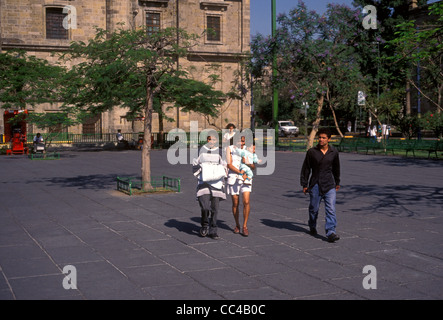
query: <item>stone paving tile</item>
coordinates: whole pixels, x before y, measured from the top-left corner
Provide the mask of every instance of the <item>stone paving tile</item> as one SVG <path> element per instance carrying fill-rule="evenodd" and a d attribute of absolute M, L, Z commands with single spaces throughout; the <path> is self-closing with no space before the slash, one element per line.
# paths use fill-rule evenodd
<path fill-rule="evenodd" d="M 9 283 L 13 289 L 13 298 L 19 300 L 81 300 L 84 298 L 79 290 L 65 290 L 62 285 L 64 275 L 60 274 L 42 274 L 42 275 L 31 277 L 26 277 L 12 278 L 8 279 Z"/>
<path fill-rule="evenodd" d="M 215 300 L 226 299 L 225 297 L 206 287 L 197 282 L 191 282 L 189 283 L 171 284 L 156 286 L 149 286 L 142 289 L 147 292 L 153 297 L 157 300 L 182 300 L 186 301 L 191 300 Z"/>

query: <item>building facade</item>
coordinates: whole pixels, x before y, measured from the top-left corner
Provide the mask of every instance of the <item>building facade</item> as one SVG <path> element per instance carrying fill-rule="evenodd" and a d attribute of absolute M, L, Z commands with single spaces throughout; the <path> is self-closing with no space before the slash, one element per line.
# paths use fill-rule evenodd
<path fill-rule="evenodd" d="M 177 62 L 189 72 L 194 79 L 209 83 L 209 75 L 216 74 L 220 80 L 214 86 L 225 93 L 231 90 L 236 76 L 241 73 L 241 57 L 245 56 L 249 50 L 250 18 L 250 0 L 58 0 L 0 0 L 0 51 L 5 51 L 18 48 L 26 50 L 29 54 L 53 62 L 57 59 L 51 53 L 67 51 L 72 41 L 86 41 L 94 37 L 96 27 L 113 32 L 123 23 L 125 28 L 132 28 L 145 25 L 151 33 L 160 28 L 175 27 L 184 29 L 189 33 L 201 35 L 198 46 L 194 47 L 187 58 L 182 58 Z M 103 113 L 80 126 L 69 128 L 69 132 L 80 133 L 112 133 L 120 129 L 124 132 L 133 132 L 142 131 L 142 121 L 128 121 L 125 116 L 126 110 L 116 107 L 115 110 Z M 223 128 L 229 123 L 233 123 L 239 128 L 246 128 L 250 126 L 250 97 L 249 92 L 242 100 L 234 99 L 227 99 L 219 111 L 219 118 L 210 120 L 215 124 L 215 128 Z M 176 122 L 164 122 L 164 132 L 177 127 L 189 132 L 190 121 L 198 121 L 200 130 L 211 127 L 204 117 L 191 113 L 184 113 L 176 109 L 165 111 L 168 117 Z M 59 105 L 56 103 L 39 105 L 34 108 L 29 107 L 29 112 L 57 112 Z M 4 115 L 0 119 L 0 133 L 7 135 Z M 153 132 L 158 131 L 158 114 L 153 117 Z M 36 129 L 28 126 L 28 133 Z M 0 109 L 2 115 L 9 110 Z M 205 33 L 208 28 L 214 31 Z M 237 89 L 241 90 L 237 83 Z"/>

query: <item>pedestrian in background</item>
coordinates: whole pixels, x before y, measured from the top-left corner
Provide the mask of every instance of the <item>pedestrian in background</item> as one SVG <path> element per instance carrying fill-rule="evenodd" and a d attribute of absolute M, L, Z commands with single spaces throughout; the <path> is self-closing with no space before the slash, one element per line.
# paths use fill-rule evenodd
<path fill-rule="evenodd" d="M 368 133 L 370 137 L 370 141 L 375 143 L 377 140 L 377 127 L 374 123 L 374 125 L 370 125 L 368 131 Z"/>
<path fill-rule="evenodd" d="M 229 123 L 226 127 L 229 131 L 224 134 L 223 137 L 223 142 L 222 140 L 223 146 L 227 144 L 233 137 L 236 133 L 235 129 L 236 129 L 235 125 L 233 123 Z"/>

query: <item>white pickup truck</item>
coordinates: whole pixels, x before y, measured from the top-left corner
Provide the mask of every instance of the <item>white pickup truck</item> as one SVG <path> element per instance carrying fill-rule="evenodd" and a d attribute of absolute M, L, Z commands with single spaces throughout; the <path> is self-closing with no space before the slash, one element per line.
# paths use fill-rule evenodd
<path fill-rule="evenodd" d="M 289 136 L 291 135 L 298 136 L 299 132 L 299 128 L 290 120 L 285 120 L 287 121 L 278 121 L 278 126 L 279 124 L 278 131 L 280 136 Z"/>

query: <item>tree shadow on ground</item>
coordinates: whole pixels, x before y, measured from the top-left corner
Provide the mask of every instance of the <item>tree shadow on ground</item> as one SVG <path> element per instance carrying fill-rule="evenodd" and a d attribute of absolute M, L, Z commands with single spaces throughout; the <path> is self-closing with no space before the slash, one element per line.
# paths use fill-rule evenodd
<path fill-rule="evenodd" d="M 58 186 L 62 188 L 76 188 L 86 190 L 93 190 L 112 189 L 116 189 L 116 180 L 119 175 L 117 174 L 93 174 L 91 175 L 81 175 L 73 177 L 56 177 L 43 179 L 39 182 L 45 182 L 50 185 L 54 185 Z M 127 174 L 123 174 L 119 176 L 128 176 Z M 30 184 L 36 181 L 29 181 Z"/>
<path fill-rule="evenodd" d="M 443 206 L 443 187 L 434 187 L 418 185 L 344 185 L 340 190 L 340 195 L 337 196 L 337 204 L 351 207 L 353 212 L 360 212 L 370 214 L 375 212 L 387 214 L 391 216 L 423 216 L 428 214 L 429 210 L 438 214 Z"/>
<path fill-rule="evenodd" d="M 286 191 L 287 192 L 281 195 L 288 198 L 291 198 L 304 199 L 306 196 L 303 192 L 301 188 L 301 187 L 295 190 L 290 190 Z"/>
<path fill-rule="evenodd" d="M 443 158 L 435 159 L 436 158 L 426 159 L 420 158 L 393 156 L 367 156 L 369 157 L 364 157 L 360 159 L 353 159 L 347 161 L 354 162 L 368 162 L 376 164 L 385 166 L 404 167 L 424 167 L 428 168 L 432 167 L 439 168 L 443 168 Z"/>

